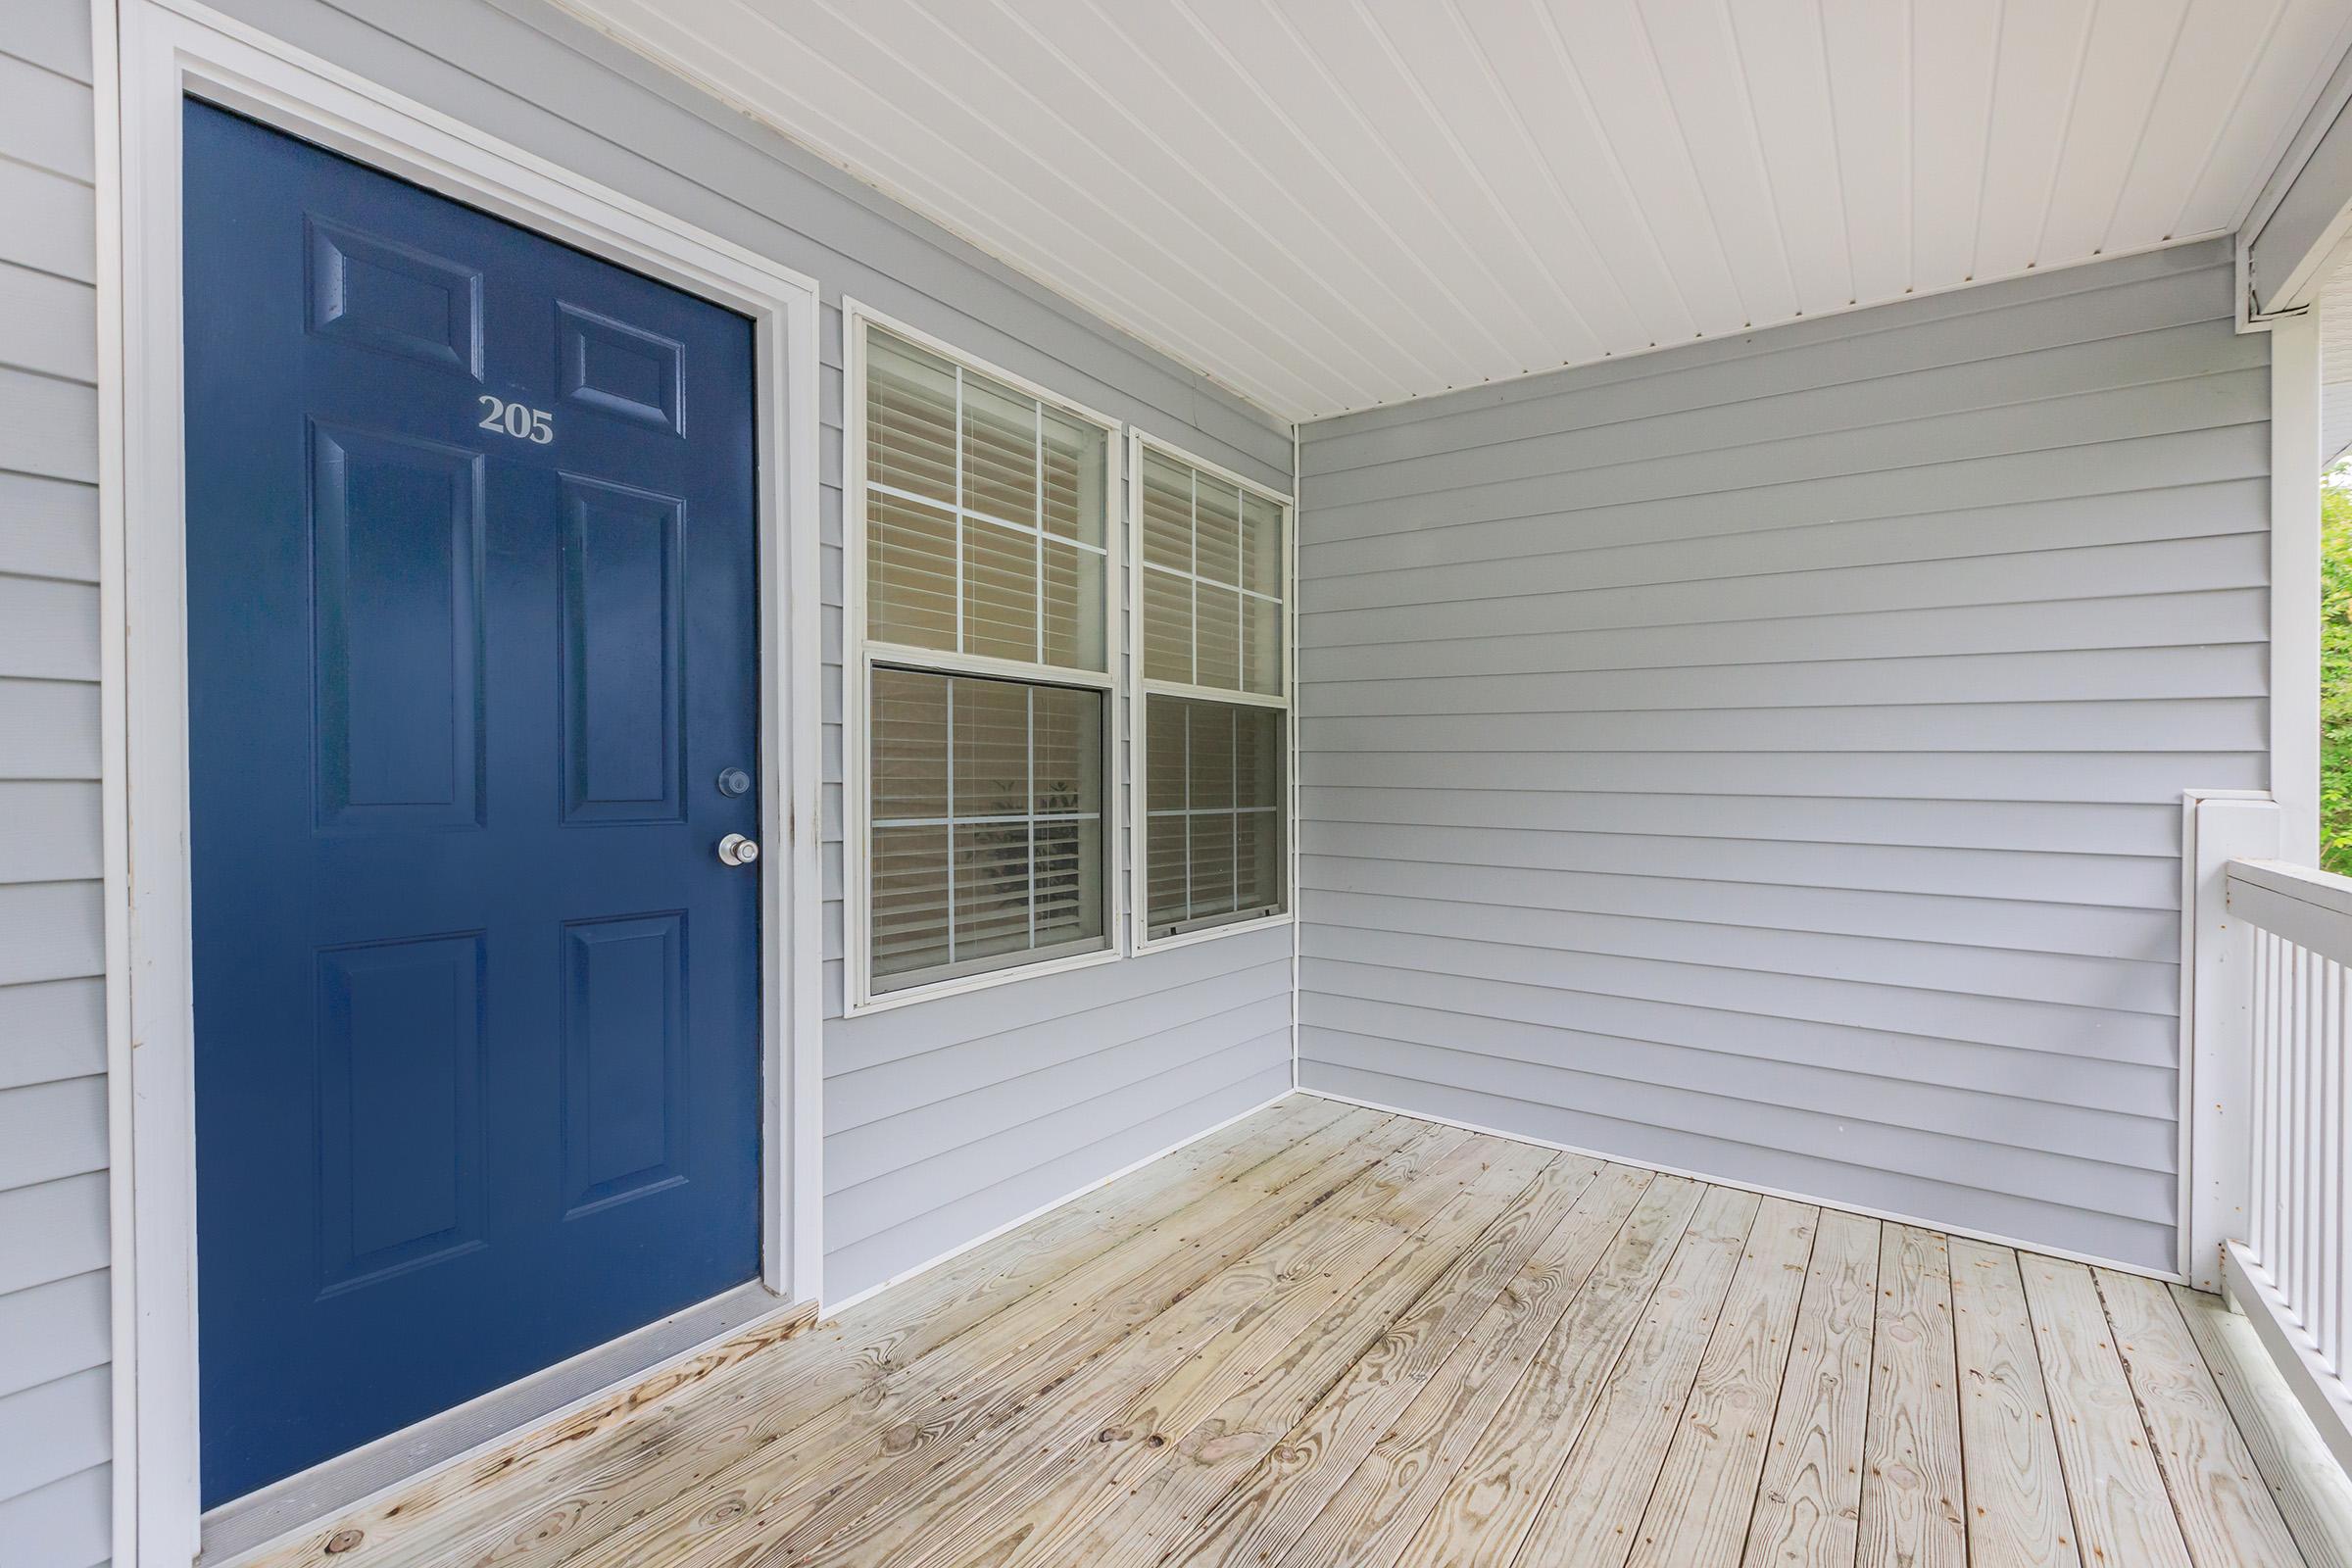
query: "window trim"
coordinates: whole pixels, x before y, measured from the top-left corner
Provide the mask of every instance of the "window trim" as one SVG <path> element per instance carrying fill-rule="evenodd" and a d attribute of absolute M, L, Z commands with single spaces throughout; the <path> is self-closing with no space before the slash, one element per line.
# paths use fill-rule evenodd
<path fill-rule="evenodd" d="M 1298 545 L 1295 496 L 1261 483 L 1131 424 L 1128 428 L 1125 469 L 1127 612 L 1133 649 L 1126 681 L 1128 789 L 1138 793 L 1128 816 L 1127 863 L 1134 886 L 1127 903 L 1129 952 L 1140 955 L 1296 924 L 1298 892 L 1298 766 L 1296 593 Z M 1151 935 L 1147 895 L 1149 806 L 1142 792 L 1148 789 L 1148 698 L 1154 695 L 1229 705 L 1274 709 L 1284 713 L 1284 768 L 1281 806 L 1284 907 L 1279 913 L 1238 919 L 1216 919 L 1157 937 Z M 1280 508 L 1282 532 L 1282 692 L 1279 696 L 1147 678 L 1141 654 L 1144 619 L 1142 459 L 1146 450 L 1250 492 Z"/>
<path fill-rule="evenodd" d="M 1119 767 L 1127 618 L 1117 586 L 1125 579 L 1126 525 L 1120 512 L 1128 493 L 1122 422 L 845 295 L 842 301 L 844 390 L 842 667 L 845 1016 L 858 1016 L 1113 961 L 1126 956 L 1124 774 Z M 1103 944 L 1102 948 L 876 991 L 871 970 L 871 682 L 874 668 L 885 665 L 1094 690 L 1103 697 Z M 1104 670 L 1093 671 L 980 655 L 925 649 L 868 639 L 866 594 L 866 379 L 868 327 L 876 327 L 1104 432 Z"/>

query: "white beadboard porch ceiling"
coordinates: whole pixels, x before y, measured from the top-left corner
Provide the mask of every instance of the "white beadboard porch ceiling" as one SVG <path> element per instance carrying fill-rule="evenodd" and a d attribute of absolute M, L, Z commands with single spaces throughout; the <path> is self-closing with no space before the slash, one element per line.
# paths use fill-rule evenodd
<path fill-rule="evenodd" d="M 2352 0 L 561 0 L 566 7 L 1041 281 L 1290 420 L 1320 416 L 2233 230 L 2352 36 Z"/>

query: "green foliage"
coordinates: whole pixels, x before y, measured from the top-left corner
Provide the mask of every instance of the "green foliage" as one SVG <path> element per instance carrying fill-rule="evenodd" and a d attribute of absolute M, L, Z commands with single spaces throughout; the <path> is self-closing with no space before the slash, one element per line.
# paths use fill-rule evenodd
<path fill-rule="evenodd" d="M 2327 870 L 2352 875 L 2352 461 L 2334 467 L 2322 485 L 2322 617 L 2321 771 L 2322 863 Z"/>

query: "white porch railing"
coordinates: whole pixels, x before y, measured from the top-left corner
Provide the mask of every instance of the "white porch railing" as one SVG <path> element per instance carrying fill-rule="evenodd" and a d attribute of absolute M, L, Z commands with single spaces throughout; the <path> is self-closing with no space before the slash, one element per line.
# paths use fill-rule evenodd
<path fill-rule="evenodd" d="M 2352 879 L 2262 858 L 2276 848 L 2276 809 L 2263 801 L 2191 800 L 2186 861 L 2189 909 L 2184 997 L 2190 1046 L 2187 1252 L 2183 1269 L 2195 1284 L 2221 1285 L 2247 1315 L 2342 1465 L 2352 1465 Z"/>

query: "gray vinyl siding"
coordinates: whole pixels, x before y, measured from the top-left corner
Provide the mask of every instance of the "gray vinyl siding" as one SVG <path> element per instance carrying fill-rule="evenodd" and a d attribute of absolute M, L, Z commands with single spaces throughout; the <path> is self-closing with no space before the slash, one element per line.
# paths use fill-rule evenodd
<path fill-rule="evenodd" d="M 2180 793 L 2267 785 L 2267 337 L 2232 330 L 2230 252 L 2208 243 L 1324 421 L 1301 432 L 1301 1085 L 1717 1176 L 2166 1270 L 2176 1263 Z"/>
<path fill-rule="evenodd" d="M 23 0 L 0 32 L 0 1558 L 74 1568 L 103 1561 L 109 1553 L 110 1318 L 107 1226 L 108 1167 L 99 791 L 99 619 L 91 26 L 85 0 Z"/>
<path fill-rule="evenodd" d="M 1281 930 L 1009 985 L 966 997 L 845 1020 L 842 917 L 842 298 L 853 297 L 1073 398 L 1287 489 L 1289 429 L 537 0 L 230 0 L 229 13 L 499 136 L 812 275 L 822 288 L 820 469 L 826 612 L 823 841 L 826 1119 L 826 1297 L 840 1300 L 1289 1089 L 1289 933 Z"/>

